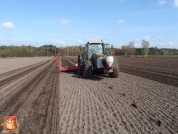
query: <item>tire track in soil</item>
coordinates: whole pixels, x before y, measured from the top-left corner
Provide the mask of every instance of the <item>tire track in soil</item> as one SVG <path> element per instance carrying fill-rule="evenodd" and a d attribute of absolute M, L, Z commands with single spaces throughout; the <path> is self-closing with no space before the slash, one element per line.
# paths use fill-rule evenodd
<path fill-rule="evenodd" d="M 22 75 L 22 77 L 17 78 L 19 79 L 15 79 L 9 82 L 8 80 L 7 80 L 6 84 L 5 84 L 2 86 L 0 86 L 0 93 L 4 94 L 0 96 L 0 102 L 1 102 L 0 104 L 2 103 L 1 101 L 5 99 L 5 97 L 8 97 L 5 95 L 9 95 L 11 91 L 12 92 L 13 91 L 14 93 L 18 91 L 18 89 L 16 90 L 14 90 L 15 88 L 23 84 L 24 85 L 25 85 L 24 83 L 28 84 L 26 82 L 27 79 L 32 79 L 30 78 L 34 76 L 35 75 L 37 75 L 35 74 L 40 72 L 38 71 L 40 71 L 46 67 L 47 67 L 50 61 L 48 62 L 45 63 L 47 64 L 44 64 L 35 69 L 36 70 L 31 70 L 28 74 L 24 75 Z M 5 78 L 5 79 L 12 79 L 10 78 L 11 76 L 14 77 L 14 75 L 11 75 Z M 18 75 L 17 71 L 15 74 L 16 75 Z M 18 72 L 21 73 L 22 73 L 22 71 Z M 18 87 L 21 88 L 23 87 Z"/>
<path fill-rule="evenodd" d="M 61 100 L 60 107 L 61 105 L 60 112 L 60 127 L 61 133 L 113 133 L 128 133 L 124 130 L 122 130 L 122 127 L 118 125 L 118 124 L 110 114 L 95 97 L 90 94 L 85 88 L 85 86 L 81 84 L 82 83 L 77 80 L 79 79 L 73 78 L 71 80 L 71 76 L 66 73 L 60 73 L 60 85 L 59 83 L 60 89 L 60 96 Z"/>
<path fill-rule="evenodd" d="M 133 68 L 128 67 L 124 66 L 125 67 L 121 66 L 120 65 L 120 70 L 123 72 L 134 75 L 149 79 L 157 81 L 163 83 L 171 85 L 176 86 L 178 87 L 178 79 L 177 75 L 167 75 L 161 72 L 157 73 L 159 72 L 155 72 L 153 69 L 152 71 L 144 70 Z"/>
<path fill-rule="evenodd" d="M 68 59 L 62 57 L 61 60 L 62 66 L 66 66 L 70 67 L 71 66 L 75 66 L 75 65 L 77 62 L 72 61 Z"/>
<path fill-rule="evenodd" d="M 17 92 L 12 95 L 10 96 L 12 97 L 7 98 L 10 100 L 5 100 L 7 101 L 2 104 L 1 103 L 1 107 L 4 107 L 4 109 L 1 109 L 1 112 L 5 112 L 3 113 L 10 111 L 13 113 L 14 113 L 16 109 L 23 103 L 23 100 L 25 100 L 28 95 L 29 94 L 34 90 L 32 89 L 36 87 L 34 86 L 37 86 L 40 81 L 44 76 L 44 72 L 42 75 L 36 75 L 34 79 L 35 80 L 36 80 L 35 82 L 33 81 L 28 82 L 27 84 L 23 85 L 22 89 L 21 89 Z M 12 109 L 11 104 L 13 107 L 14 109 L 15 107 L 14 111 L 12 111 Z M 51 65 L 46 66 L 48 67 Z M 13 101 L 16 100 L 15 102 Z M 31 88 L 32 86 L 33 88 Z M 20 101 L 21 99 L 22 101 Z M 15 108 L 16 106 L 17 108 Z M 33 83 L 33 86 L 32 85 Z"/>
<path fill-rule="evenodd" d="M 18 79 L 15 79 L 17 80 L 12 82 L 12 80 L 10 84 L 9 82 L 5 87 L 3 87 L 1 91 L 0 89 L 0 93 L 2 94 L 0 97 L 0 105 L 4 103 L 5 101 L 5 104 L 12 95 L 12 93 L 15 94 L 21 90 L 19 89 L 21 89 L 25 86 L 23 85 L 27 85 L 31 79 L 31 81 L 32 81 L 35 75 L 36 77 L 38 73 L 38 76 L 42 69 L 43 71 L 48 65 L 49 67 L 49 63 L 46 64 L 40 67 L 35 70 L 31 70 L 31 72 L 28 72 L 30 73 Z M 0 109 L 2 109 L 1 107 Z"/>
<path fill-rule="evenodd" d="M 118 98 L 119 94 L 125 94 L 123 98 L 125 101 L 122 103 L 127 102 L 125 105 L 130 106 L 135 100 L 138 102 L 136 103 L 140 103 L 138 107 L 138 104 L 137 104 L 135 105 L 139 108 L 135 110 L 138 110 L 142 115 L 139 117 L 144 118 L 144 120 L 149 120 L 150 123 L 150 118 L 152 114 L 156 113 L 156 114 L 153 119 L 154 119 L 156 115 L 156 119 L 157 118 L 162 120 L 163 117 L 163 123 L 164 121 L 162 128 L 158 127 L 158 130 L 162 131 L 163 130 L 167 131 L 169 133 L 174 133 L 176 129 L 175 130 L 176 126 L 175 127 L 176 121 L 174 117 L 177 115 L 175 113 L 174 116 L 169 116 L 170 112 L 169 111 L 173 110 L 176 106 L 176 100 L 172 100 L 174 101 L 174 106 L 173 104 L 172 106 L 170 102 L 166 110 L 164 107 L 164 106 L 161 105 L 157 98 L 157 96 L 153 95 L 152 93 L 156 88 L 155 87 L 148 91 L 150 95 L 148 96 L 144 96 L 141 91 L 143 90 L 144 91 L 143 94 L 146 90 L 144 89 L 146 88 L 142 89 L 144 87 L 139 87 L 139 88 L 132 83 L 129 84 L 129 79 L 129 77 L 132 77 L 132 82 L 135 78 L 135 76 L 129 76 L 126 80 L 128 81 L 127 83 L 118 84 L 123 81 L 120 81 L 120 82 L 113 80 L 108 80 L 111 85 L 114 85 L 111 91 L 107 91 L 106 89 L 106 96 L 110 94 L 112 95 L 111 97 L 114 102 L 115 99 L 115 103 L 119 102 L 120 98 Z M 96 97 L 99 97 L 99 92 L 105 92 L 102 89 L 103 88 L 99 88 L 98 89 L 98 96 Z M 137 97 L 137 93 L 141 94 L 139 96 L 143 98 L 143 99 L 136 100 L 139 97 Z M 144 122 L 150 126 L 154 126 L 156 127 L 154 122 L 149 125 L 147 122 Z M 159 86 L 166 90 L 168 90 L 167 89 L 163 83 L 162 86 Z M 169 88 L 172 88 L 175 92 L 176 88 L 176 87 L 169 86 Z M 146 82 L 144 83 L 137 81 L 141 85 L 145 85 Z M 150 84 L 147 83 L 147 85 L 146 89 L 149 89 Z M 122 92 L 118 92 L 117 90 L 123 88 Z M 100 97 L 102 102 L 107 99 L 103 98 Z M 137 117 L 138 115 L 137 114 L 132 117 Z M 152 95 L 156 98 L 152 99 L 151 96 L 152 98 Z M 155 81 L 155 85 L 160 83 L 156 83 Z M 106 104 L 109 101 L 105 101 Z M 115 104 L 114 108 L 117 107 Z M 137 90 L 135 92 L 135 89 L 139 89 Z M 147 129 L 149 130 L 153 129 L 150 127 L 151 129 Z M 150 99 L 151 97 L 152 101 L 153 100 L 152 102 Z M 128 112 L 131 113 L 132 113 L 132 111 Z M 100 89 L 103 91 L 99 91 Z M 146 78 L 145 81 L 147 81 Z M 115 82 L 115 83 L 112 82 L 116 81 Z M 129 87 L 126 86 L 129 85 Z M 160 96 L 159 94 L 158 98 Z M 92 84 L 87 84 L 90 85 Z M 117 87 L 115 86 L 118 85 Z M 173 91 L 172 94 L 174 93 Z M 167 130 L 164 129 L 166 128 Z"/>
<path fill-rule="evenodd" d="M 78 109 L 78 113 L 79 121 L 75 122 L 80 124 L 84 126 L 88 129 L 86 133 L 92 132 L 92 130 L 96 130 L 96 132 L 101 132 L 101 130 L 96 128 L 101 128 L 105 131 L 104 125 L 100 122 L 101 118 L 97 118 L 97 124 L 95 124 L 95 129 L 92 125 L 86 126 L 84 122 L 90 123 L 91 125 L 95 123 L 91 120 L 96 117 L 92 115 L 95 110 L 97 116 L 101 115 L 100 110 L 104 111 L 106 110 L 99 107 L 100 111 L 96 107 L 100 106 L 92 96 L 92 94 L 97 98 L 101 104 L 106 106 L 105 107 L 112 115 L 119 124 L 124 127 L 130 133 L 176 133 L 176 120 L 172 116 L 170 121 L 166 116 L 170 114 L 166 110 L 166 115 L 163 115 L 161 119 L 161 125 L 157 124 L 159 121 L 160 117 L 158 116 L 163 109 L 162 107 L 158 108 L 154 107 L 149 100 L 144 99 L 139 100 L 139 103 L 135 102 L 138 109 L 131 106 L 132 102 L 137 99 L 131 96 L 138 92 L 139 91 L 135 91 L 133 85 L 131 86 L 127 84 L 121 80 L 113 80 L 112 78 L 112 83 L 108 84 L 111 79 L 109 78 L 105 78 L 101 80 L 96 82 L 92 80 L 86 80 L 74 75 L 70 73 L 62 73 L 59 79 L 65 79 L 61 83 L 63 82 L 70 83 L 70 86 L 66 85 L 60 88 L 60 92 L 62 93 L 61 98 L 62 96 L 61 102 L 63 102 L 61 109 L 69 109 L 65 111 L 67 112 L 60 111 L 61 116 L 67 115 L 59 122 L 63 122 L 63 125 L 60 126 L 62 130 L 64 125 L 66 128 L 61 132 L 64 133 L 71 132 L 75 131 L 74 127 L 70 127 L 71 129 L 67 129 L 70 125 L 69 121 L 74 121 L 73 116 L 76 112 L 75 109 Z M 114 83 L 118 83 L 116 84 L 122 89 L 122 91 L 118 88 L 112 85 L 113 89 L 107 88 Z M 79 132 L 84 133 L 84 128 L 78 127 Z M 72 77 L 74 77 L 82 83 L 78 84 Z M 79 104 L 82 109 L 74 108 L 74 106 L 78 107 Z M 103 118 L 108 114 L 104 113 Z M 129 93 L 128 90 L 132 91 L 133 93 Z M 123 92 L 126 88 L 127 92 Z M 67 124 L 64 120 L 68 120 Z M 159 85 L 164 87 L 164 84 Z M 128 75 L 123 73 L 122 73 L 122 75 Z M 110 122 L 111 118 L 107 121 Z M 84 87 L 80 86 L 84 84 Z M 93 106 L 89 106 L 92 104 Z M 67 116 L 71 115 L 71 117 Z M 156 115 L 153 114 L 156 113 Z M 77 120 L 77 118 L 74 119 Z M 138 78 L 141 79 L 143 78 Z M 69 107 L 64 107 L 67 106 Z"/>
<path fill-rule="evenodd" d="M 26 75 L 27 74 L 31 71 L 36 69 L 50 61 L 49 59 L 48 61 L 44 61 L 40 63 L 35 64 L 30 66 L 21 68 L 19 69 L 13 70 L 9 72 L 3 73 L 5 74 L 0 74 L 1 79 L 0 80 L 0 86 L 4 86 L 4 84 L 7 84 L 5 83 L 10 82 L 16 79 Z M 19 72 L 17 73 L 14 72 Z"/>
<path fill-rule="evenodd" d="M 58 76 L 57 71 L 54 64 L 54 60 L 50 61 L 52 62 L 47 63 L 47 66 L 39 71 L 40 72 L 35 74 L 33 78 L 26 82 L 25 85 L 21 85 L 21 89 L 10 97 L 8 101 L 0 106 L 2 108 L 1 111 L 2 114 L 0 115 L 1 119 L 2 119 L 7 116 L 11 115 L 15 115 L 18 117 L 18 121 L 20 124 L 19 129 L 21 134 L 22 133 L 53 133 L 57 133 L 57 124 L 58 110 L 57 106 L 58 102 Z M 0 128 L 0 131 L 2 131 L 2 128 Z"/>
<path fill-rule="evenodd" d="M 177 91 L 177 87 L 166 85 L 146 79 L 131 75 L 122 73 L 119 79 L 113 79 L 105 77 L 100 76 L 100 78 L 96 77 L 91 80 L 87 80 L 83 79 L 79 76 L 73 75 L 69 72 L 67 80 L 66 78 L 66 83 L 70 83 L 70 77 L 74 77 L 87 87 L 88 94 L 82 99 L 77 102 L 80 104 L 82 100 L 86 100 L 86 96 L 91 96 L 90 93 L 94 95 L 98 99 L 120 124 L 122 126 L 130 133 L 177 133 L 176 124 L 176 116 L 178 112 L 176 109 L 177 101 L 176 99 L 178 95 L 176 91 Z M 99 128 L 104 125 L 98 126 L 98 124 L 95 124 L 95 128 L 90 129 L 95 131 L 97 127 Z M 63 133 L 67 132 L 72 131 L 72 129 L 64 129 Z M 85 105 L 89 105 L 92 99 L 88 99 Z M 93 109 L 88 108 L 89 113 L 93 112 Z M 81 87 L 75 83 L 76 88 Z M 67 90 L 65 94 L 67 94 L 71 91 Z M 94 121 L 90 121 L 90 124 L 94 124 Z M 162 102 L 167 103 L 166 105 L 162 105 Z M 62 102 L 67 99 L 63 98 Z M 92 119 L 90 114 L 89 120 Z M 70 102 L 66 102 L 65 106 L 66 105 Z M 86 119 L 89 115 L 87 113 Z M 75 102 L 74 100 L 69 103 Z M 82 89 L 86 91 L 86 88 Z M 87 107 L 83 108 L 83 109 L 87 109 Z M 66 113 L 70 115 L 70 112 Z M 77 122 L 83 122 L 81 120 Z M 97 106 L 93 107 L 96 109 Z M 81 109 L 78 111 L 83 111 Z M 74 90 L 74 86 L 72 90 Z M 174 97 L 170 97 L 173 95 Z M 68 98 L 71 99 L 71 97 Z M 100 118 L 97 119 L 100 120 Z"/>
<path fill-rule="evenodd" d="M 146 114 L 145 117 L 155 125 L 159 126 L 160 130 L 161 128 L 165 128 L 169 131 L 166 133 L 175 133 L 176 127 L 176 113 L 178 113 L 178 111 L 176 111 L 176 106 L 177 108 L 178 101 L 176 98 L 177 94 L 178 95 L 176 91 L 177 91 L 178 88 L 173 86 L 165 86 L 165 85 L 161 87 L 162 86 L 156 84 L 142 83 L 142 84 L 137 82 L 137 85 L 134 84 L 134 82 L 130 82 L 130 86 L 136 85 L 134 86 L 137 88 L 133 88 L 134 90 L 134 95 L 131 91 L 130 94 L 130 99 L 137 101 L 137 105 L 139 108 L 139 112 L 141 113 L 145 113 L 145 109 L 147 109 L 147 114 L 150 116 L 148 118 Z M 125 80 L 123 84 L 127 84 L 128 83 L 127 79 Z M 143 104 L 141 105 L 138 103 L 142 102 Z M 163 126 L 160 128 L 161 124 Z M 138 90 L 143 89 L 140 91 Z"/>
<path fill-rule="evenodd" d="M 66 95 L 62 94 L 65 96 L 63 97 L 60 92 L 61 97 L 61 102 L 63 102 L 65 103 L 60 105 L 63 107 L 60 109 L 68 109 L 66 110 L 60 110 L 60 115 L 67 115 L 71 117 L 69 118 L 65 117 L 60 117 L 63 118 L 59 121 L 61 122 L 60 125 L 62 132 L 63 133 L 74 133 L 75 130 L 75 133 L 96 133 L 100 132 L 109 133 L 127 133 L 126 131 L 122 129 L 122 127 L 114 118 L 104 106 L 103 104 L 98 101 L 98 99 L 87 90 L 86 91 L 86 86 L 76 79 L 75 78 L 76 83 L 75 81 L 73 85 L 70 81 L 71 86 L 76 85 L 77 82 L 80 86 L 81 84 L 85 90 L 81 89 L 85 92 L 80 95 L 81 94 L 77 95 L 80 97 L 81 95 L 82 97 L 78 103 L 76 99 L 77 98 L 72 99 L 76 91 L 72 92 L 74 91 L 72 89 L 71 93 L 65 89 L 66 85 L 68 88 L 69 84 L 63 84 L 69 79 L 68 77 L 65 81 L 63 77 L 60 82 L 60 86 L 63 85 L 64 85 L 64 87 L 60 87 L 60 90 L 63 89 L 65 90 L 61 93 L 66 93 Z M 73 102 L 77 102 L 74 104 L 79 104 L 82 102 L 84 102 L 84 104 L 79 106 L 79 112 L 75 112 L 79 114 L 79 115 L 76 116 L 79 117 L 74 119 L 79 119 L 78 122 L 79 123 L 74 123 L 74 120 L 72 120 L 72 113 L 69 113 L 74 110 L 69 110 L 75 108 L 76 111 L 75 105 L 72 104 Z M 91 110 L 95 112 L 90 114 L 91 117 L 89 117 L 87 113 Z M 68 60 L 63 59 L 63 65 L 68 63 Z M 77 128 L 73 127 L 73 123 L 74 124 L 78 124 L 78 126 Z M 92 117 L 93 115 L 94 117 L 93 118 L 95 119 L 94 121 L 90 120 Z M 93 104 L 89 105 L 92 99 L 94 104 Z M 69 103 L 71 104 L 70 106 L 66 107 Z M 68 97 L 71 99 L 66 99 L 66 97 Z M 89 96 L 91 98 L 86 98 Z M 100 116 L 101 116 L 101 118 L 97 117 Z M 72 127 L 73 128 L 75 129 L 73 131 Z M 66 123 L 64 123 L 65 121 L 66 120 Z M 95 105 L 97 106 L 92 106 Z M 104 110 L 104 114 L 103 112 Z M 96 129 L 95 127 L 96 125 Z"/>
<path fill-rule="evenodd" d="M 93 85 L 91 86 L 89 86 L 90 92 L 96 96 L 96 98 L 98 98 L 100 102 L 104 104 L 107 109 L 118 122 L 120 122 L 121 125 L 125 127 L 126 130 L 130 133 L 139 133 L 139 131 L 136 125 L 139 124 L 141 123 L 137 122 L 136 123 L 135 116 L 131 114 L 133 113 L 130 111 L 134 110 L 123 100 L 122 94 L 123 95 L 121 92 L 118 96 L 118 94 L 110 93 L 111 91 L 108 90 L 109 85 L 104 85 L 102 88 L 102 84 L 103 83 L 99 84 L 101 82 L 94 82 L 97 84 L 92 84 Z M 111 79 L 109 80 L 106 78 L 104 78 L 111 82 Z M 91 85 L 89 82 L 88 85 Z M 119 97 L 119 99 L 115 99 Z M 93 83 L 92 80 L 91 82 Z M 86 82 L 85 83 L 87 86 Z M 95 87 L 97 88 L 92 88 Z M 119 106 L 119 110 L 118 108 Z M 134 130 L 133 128 L 134 126 Z"/>

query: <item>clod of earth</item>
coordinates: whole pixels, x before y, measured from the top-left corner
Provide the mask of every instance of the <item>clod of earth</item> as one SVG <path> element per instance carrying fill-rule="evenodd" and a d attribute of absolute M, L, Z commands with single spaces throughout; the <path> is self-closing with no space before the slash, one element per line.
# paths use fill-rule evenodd
<path fill-rule="evenodd" d="M 154 123 L 158 126 L 161 126 L 162 122 L 160 120 L 156 119 L 150 118 L 150 121 Z"/>
<path fill-rule="evenodd" d="M 135 102 L 134 102 L 130 105 L 133 107 L 138 109 L 138 108 Z"/>
<path fill-rule="evenodd" d="M 113 89 L 115 87 L 112 85 L 108 87 L 111 89 Z"/>
<path fill-rule="evenodd" d="M 120 93 L 120 95 L 125 96 L 127 94 L 123 93 Z"/>

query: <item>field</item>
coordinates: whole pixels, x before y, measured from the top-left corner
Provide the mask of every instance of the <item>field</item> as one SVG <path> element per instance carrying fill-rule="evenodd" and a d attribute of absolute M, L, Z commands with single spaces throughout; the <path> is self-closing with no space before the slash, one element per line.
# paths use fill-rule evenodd
<path fill-rule="evenodd" d="M 0 68 L 1 66 L 0 70 L 0 74 L 3 73 L 13 70 L 27 66 L 37 63 L 41 61 L 48 60 L 46 59 L 50 59 L 53 57 L 42 57 L 44 58 L 39 57 L 36 57 L 32 58 L 0 58 Z"/>
<path fill-rule="evenodd" d="M 176 58 L 155 58 L 126 58 L 118 57 L 118 60 L 120 64 L 120 70 L 123 72 L 139 76 L 154 80 L 160 82 L 176 86 L 178 86 L 178 57 Z"/>
<path fill-rule="evenodd" d="M 41 59 L 36 62 L 28 62 L 28 60 L 18 60 L 19 65 L 28 63 L 28 66 L 17 66 L 12 69 L 11 67 L 18 61 L 15 59 L 6 66 L 3 64 L 3 66 L 6 70 L 0 72 L 0 123 L 4 121 L 4 117 L 11 115 L 16 115 L 18 119 L 20 133 L 40 133 L 49 134 L 56 133 L 67 134 L 72 133 L 76 134 L 93 133 L 119 133 L 123 134 L 130 133 L 150 133 L 171 134 L 178 133 L 178 126 L 177 122 L 178 118 L 178 68 L 178 58 L 128 58 L 118 57 L 120 68 L 119 78 L 114 79 L 110 78 L 106 75 L 94 75 L 92 79 L 84 79 L 75 72 L 58 72 L 55 66 L 55 58 L 45 59 Z M 67 65 L 70 66 L 75 65 L 77 60 L 76 57 L 66 57 L 61 60 L 63 66 Z M 0 132 L 4 129 L 0 126 Z M 0 59 L 0 64 L 2 63 Z"/>

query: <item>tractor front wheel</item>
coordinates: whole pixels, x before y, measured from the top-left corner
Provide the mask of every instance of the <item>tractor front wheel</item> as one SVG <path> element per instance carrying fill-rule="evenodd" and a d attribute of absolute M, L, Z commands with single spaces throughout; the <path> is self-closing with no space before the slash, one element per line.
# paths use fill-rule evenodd
<path fill-rule="evenodd" d="M 118 67 L 114 67 L 113 70 L 113 72 L 108 74 L 110 75 L 109 76 L 113 78 L 117 78 L 119 75 L 119 68 Z"/>

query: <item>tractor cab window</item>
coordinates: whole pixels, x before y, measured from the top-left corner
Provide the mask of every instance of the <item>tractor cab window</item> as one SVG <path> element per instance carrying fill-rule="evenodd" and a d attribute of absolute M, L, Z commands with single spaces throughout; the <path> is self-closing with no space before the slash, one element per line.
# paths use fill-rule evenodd
<path fill-rule="evenodd" d="M 104 50 L 106 54 L 107 52 L 109 56 L 110 54 L 111 56 L 111 45 L 107 44 L 106 43 L 104 48 L 106 49 Z"/>
<path fill-rule="evenodd" d="M 89 53 L 103 53 L 103 49 L 102 44 L 93 44 L 91 45 L 90 43 L 89 49 Z"/>
<path fill-rule="evenodd" d="M 84 47 L 84 48 L 85 53 L 86 52 L 88 51 L 87 46 Z"/>

